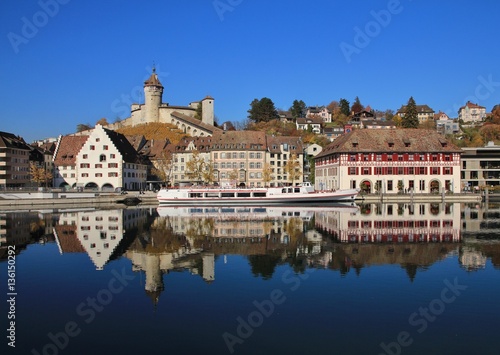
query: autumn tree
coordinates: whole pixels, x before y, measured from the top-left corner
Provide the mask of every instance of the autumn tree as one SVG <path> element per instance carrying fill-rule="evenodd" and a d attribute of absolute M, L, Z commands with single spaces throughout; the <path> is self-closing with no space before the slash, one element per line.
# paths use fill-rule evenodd
<path fill-rule="evenodd" d="M 353 113 L 357 113 L 361 112 L 364 108 L 364 106 L 362 105 L 358 96 L 356 96 L 353 105 L 352 103 L 351 112 Z"/>
<path fill-rule="evenodd" d="M 37 165 L 36 163 L 31 161 L 30 164 L 30 173 L 31 181 L 37 184 L 37 186 L 41 186 L 43 184 L 47 185 L 48 182 L 52 180 L 53 176 L 51 172 L 47 170 L 46 169 L 45 167 Z"/>
<path fill-rule="evenodd" d="M 157 159 L 153 160 L 153 167 L 151 170 L 151 174 L 157 177 L 161 181 L 167 183 L 171 181 L 173 166 L 173 158 L 172 154 L 168 151 L 162 151 L 160 155 Z"/>
<path fill-rule="evenodd" d="M 77 123 L 76 132 L 81 132 L 92 129 L 93 128 L 89 123 L 85 124 L 80 124 L 82 123 L 78 124 Z"/>
<path fill-rule="evenodd" d="M 268 186 L 269 182 L 273 180 L 272 168 L 270 164 L 269 163 L 265 163 L 263 167 L 262 176 L 263 181 L 266 187 Z"/>
<path fill-rule="evenodd" d="M 186 175 L 187 175 L 189 179 L 196 181 L 202 181 L 203 179 L 203 173 L 205 166 L 206 163 L 204 159 L 200 156 L 200 152 L 198 150 L 194 150 L 193 149 L 191 158 L 187 161 L 186 166 Z"/>
<path fill-rule="evenodd" d="M 402 118 L 402 127 L 405 128 L 418 128 L 419 126 L 419 122 L 417 109 L 416 104 L 413 98 L 414 97 L 410 97 L 406 106 L 405 113 L 404 111 L 404 115 Z"/>
<path fill-rule="evenodd" d="M 99 125 L 105 126 L 109 125 L 109 124 L 106 118 L 102 118 L 95 123 L 97 124 L 101 124 Z"/>
<path fill-rule="evenodd" d="M 268 122 L 275 119 L 279 118 L 278 112 L 272 100 L 266 97 L 259 100 L 255 98 L 250 105 L 252 107 L 248 111 L 248 118 L 255 122 Z"/>
<path fill-rule="evenodd" d="M 301 166 L 302 166 L 300 161 L 298 158 L 297 154 L 291 154 L 290 158 L 289 158 L 284 167 L 284 172 L 290 177 L 288 178 L 292 180 L 292 185 L 293 187 L 295 181 L 299 179 L 302 175 Z"/>
<path fill-rule="evenodd" d="M 202 178 L 204 182 L 209 183 L 209 184 L 214 182 L 215 179 L 214 178 L 215 171 L 214 166 L 212 160 L 209 160 L 209 161 L 205 163 L 202 172 Z"/>
<path fill-rule="evenodd" d="M 232 182 L 233 182 L 233 185 L 236 185 L 236 183 L 238 180 L 238 170 L 236 169 L 232 169 L 234 170 L 229 171 L 228 175 L 228 179 Z"/>
<path fill-rule="evenodd" d="M 293 118 L 296 119 L 300 117 L 304 117 L 306 110 L 306 105 L 304 101 L 300 100 L 294 100 L 291 107 L 289 109 L 291 113 Z"/>

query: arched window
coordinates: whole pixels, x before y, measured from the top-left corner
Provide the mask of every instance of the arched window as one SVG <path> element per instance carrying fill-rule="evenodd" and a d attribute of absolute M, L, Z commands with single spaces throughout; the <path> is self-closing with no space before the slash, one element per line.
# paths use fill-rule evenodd
<path fill-rule="evenodd" d="M 106 160 L 106 156 L 105 154 L 101 154 L 99 158 L 100 163 L 101 162 L 105 162 Z"/>

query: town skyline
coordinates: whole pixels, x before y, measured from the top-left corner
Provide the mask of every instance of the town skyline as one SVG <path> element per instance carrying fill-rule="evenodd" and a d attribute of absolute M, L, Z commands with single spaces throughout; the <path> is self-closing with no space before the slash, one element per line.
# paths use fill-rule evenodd
<path fill-rule="evenodd" d="M 145 3 L 93 2 L 82 3 L 65 0 L 44 0 L 21 3 L 10 0 L 1 5 L 3 18 L 0 24 L 2 58 L 0 63 L 3 67 L 1 93 L 3 100 L 2 131 L 18 134 L 28 142 L 73 133 L 79 123 L 94 123 L 105 116 L 109 122 L 130 117 L 130 104 L 144 102 L 142 85 L 155 65 L 160 80 L 165 87 L 164 102 L 183 106 L 209 95 L 215 99 L 215 114 L 219 123 L 244 121 L 253 98 L 270 97 L 278 109 L 288 109 L 294 100 L 302 100 L 309 106 L 326 105 L 343 97 L 352 103 L 357 96 L 362 103 L 378 110 L 398 110 L 412 96 L 418 104 L 424 104 L 455 118 L 459 107 L 470 101 L 485 107 L 488 113 L 500 100 L 500 70 L 495 59 L 499 50 L 491 42 L 499 27 L 494 17 L 500 8 L 500 4 L 493 1 L 474 3 L 470 1 L 432 3 L 428 1 L 392 0 L 365 4 L 358 1 L 340 4 L 321 1 L 284 6 L 285 2 L 243 1 L 227 0 L 163 3 L 151 1 Z"/>

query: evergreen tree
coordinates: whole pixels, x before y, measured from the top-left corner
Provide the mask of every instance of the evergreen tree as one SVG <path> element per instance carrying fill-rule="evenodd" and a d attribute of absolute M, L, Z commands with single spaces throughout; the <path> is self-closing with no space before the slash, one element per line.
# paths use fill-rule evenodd
<path fill-rule="evenodd" d="M 406 109 L 402 118 L 402 127 L 405 128 L 417 128 L 419 127 L 419 123 L 418 114 L 415 101 L 414 101 L 413 97 L 410 97 L 407 104 Z"/>
<path fill-rule="evenodd" d="M 254 99 L 250 105 L 251 107 L 247 112 L 249 113 L 248 118 L 256 123 L 261 122 L 268 122 L 274 119 L 278 119 L 279 117 L 278 112 L 272 100 L 266 97 L 265 97 L 260 100 Z"/>
<path fill-rule="evenodd" d="M 345 116 L 349 116 L 350 114 L 350 102 L 345 99 L 341 98 L 339 101 L 340 109 L 341 113 L 345 115 Z"/>
<path fill-rule="evenodd" d="M 290 109 L 291 114 L 294 119 L 301 117 L 304 117 L 306 110 L 306 104 L 301 100 L 294 100 L 292 105 Z"/>

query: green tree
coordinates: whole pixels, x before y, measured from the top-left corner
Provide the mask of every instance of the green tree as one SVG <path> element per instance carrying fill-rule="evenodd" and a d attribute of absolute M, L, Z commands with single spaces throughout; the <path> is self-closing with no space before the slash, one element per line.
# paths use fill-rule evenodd
<path fill-rule="evenodd" d="M 247 112 L 249 113 L 248 118 L 256 123 L 261 122 L 268 122 L 274 119 L 278 119 L 279 117 L 278 112 L 272 100 L 266 97 L 259 100 L 255 98 L 250 105 L 251 107 Z"/>
<path fill-rule="evenodd" d="M 415 101 L 414 101 L 413 97 L 410 97 L 407 104 L 404 114 L 402 118 L 402 127 L 405 128 L 418 128 L 419 126 L 419 122 L 417 110 Z"/>
<path fill-rule="evenodd" d="M 290 106 L 290 111 L 294 119 L 301 117 L 304 117 L 306 110 L 306 104 L 301 100 L 294 100 L 291 107 Z"/>
<path fill-rule="evenodd" d="M 339 101 L 340 108 L 340 112 L 346 116 L 349 116 L 350 114 L 350 104 L 348 100 L 341 98 Z"/>

